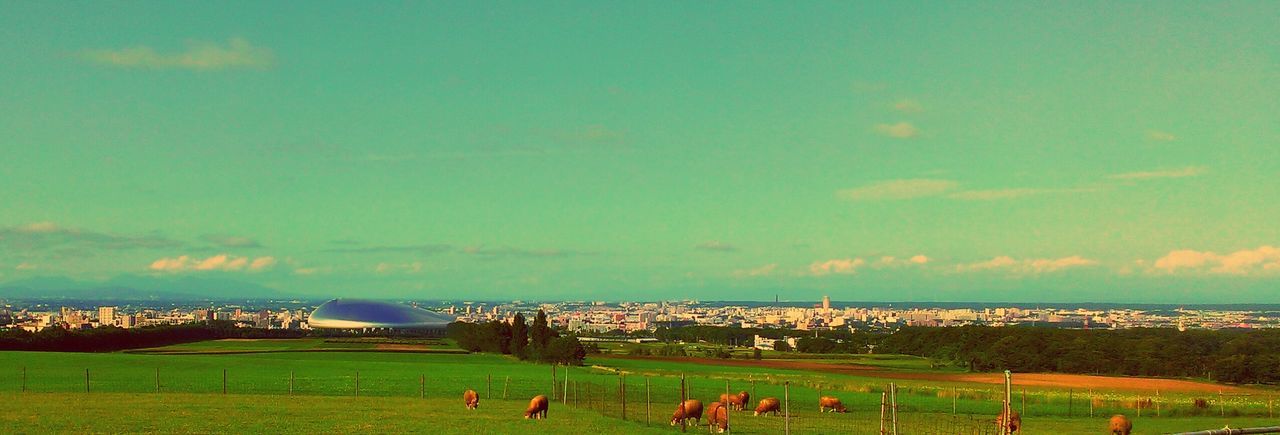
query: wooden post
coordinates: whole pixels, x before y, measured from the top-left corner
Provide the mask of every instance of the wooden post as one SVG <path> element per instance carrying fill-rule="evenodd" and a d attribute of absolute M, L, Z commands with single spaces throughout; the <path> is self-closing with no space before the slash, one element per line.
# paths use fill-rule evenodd
<path fill-rule="evenodd" d="M 21 392 L 26 392 L 27 376 L 27 368 L 23 365 L 22 372 L 22 377 Z"/>
<path fill-rule="evenodd" d="M 564 382 L 562 394 L 562 404 L 567 405 L 568 400 L 569 382 L 569 366 L 566 364 L 565 369 L 566 372 L 564 378 Z"/>
<path fill-rule="evenodd" d="M 556 378 L 556 365 L 552 363 L 551 367 L 552 381 L 552 386 L 550 394 L 552 402 L 556 399 L 556 392 L 558 384 Z"/>
<path fill-rule="evenodd" d="M 90 392 L 90 373 L 89 369 L 85 369 L 85 392 L 88 393 Z"/>
<path fill-rule="evenodd" d="M 650 384 L 650 380 L 648 376 L 645 377 L 646 395 L 646 426 L 651 425 L 651 403 Z"/>
<path fill-rule="evenodd" d="M 619 399 L 621 406 L 620 415 L 621 413 L 621 419 L 625 421 L 626 419 L 626 401 L 624 384 L 623 375 L 620 374 L 618 380 L 618 393 Z"/>
<path fill-rule="evenodd" d="M 754 397 L 758 399 L 758 397 L 756 394 L 756 382 L 753 378 L 751 382 L 752 386 L 751 397 Z"/>
<path fill-rule="evenodd" d="M 1155 392 L 1155 398 L 1154 403 L 1157 414 L 1157 418 L 1161 416 L 1160 398 L 1160 394 L 1158 388 Z"/>
<path fill-rule="evenodd" d="M 683 372 L 681 375 L 680 389 L 680 399 L 681 421 L 681 432 L 687 432 L 686 418 L 685 401 L 687 400 L 686 391 L 686 386 L 685 375 Z"/>
<path fill-rule="evenodd" d="M 1137 417 L 1141 418 L 1142 406 L 1141 408 L 1142 402 L 1140 394 L 1135 400 L 1136 400 L 1135 405 L 1135 406 Z"/>
<path fill-rule="evenodd" d="M 898 424 L 896 413 L 897 410 L 896 393 L 897 392 L 896 383 L 890 383 L 890 409 L 892 420 L 892 431 L 893 435 L 898 435 Z"/>
<path fill-rule="evenodd" d="M 1223 402 L 1223 398 L 1222 393 L 1220 390 L 1218 393 L 1219 398 L 1220 410 L 1220 416 L 1225 417 L 1225 403 Z"/>
<path fill-rule="evenodd" d="M 1026 409 L 1026 392 L 1024 387 L 1021 391 L 1021 416 L 1025 418 L 1027 416 Z"/>
<path fill-rule="evenodd" d="M 156 368 L 155 385 L 155 390 L 158 394 L 160 391 L 160 368 L 158 367 Z"/>
<path fill-rule="evenodd" d="M 882 391 L 882 395 L 880 405 L 880 435 L 886 435 L 885 421 L 886 413 L 887 393 L 887 389 L 886 391 Z"/>
<path fill-rule="evenodd" d="M 425 397 L 425 374 L 420 374 L 420 399 L 424 399 Z"/>
<path fill-rule="evenodd" d="M 289 387 L 289 395 L 293 395 L 294 391 L 295 375 L 294 371 L 290 370 Z"/>
<path fill-rule="evenodd" d="M 492 379 L 492 375 L 488 373 L 487 377 L 486 388 L 486 398 L 488 399 L 492 399 L 491 388 Z"/>
<path fill-rule="evenodd" d="M 1068 402 L 1068 415 L 1069 419 L 1072 415 L 1073 395 L 1073 389 L 1069 389 Z"/>
<path fill-rule="evenodd" d="M 354 395 L 355 397 L 359 397 L 359 373 L 358 369 L 355 373 Z"/>
<path fill-rule="evenodd" d="M 1093 397 L 1091 390 L 1088 390 L 1089 408 L 1089 414 L 1091 418 L 1094 417 L 1094 412 Z"/>
<path fill-rule="evenodd" d="M 726 410 L 726 427 L 731 427 L 728 424 L 728 418 L 731 413 L 728 408 L 729 405 L 728 400 L 729 402 L 730 387 L 731 389 L 730 382 L 727 378 L 725 384 L 725 392 L 726 398 L 725 403 L 721 404 Z"/>
<path fill-rule="evenodd" d="M 1003 419 L 998 419 L 1001 423 L 1000 431 L 1002 435 L 1008 435 L 1010 431 L 1009 429 L 1011 418 L 1012 407 L 1011 400 L 1011 371 L 1005 369 L 1004 373 L 1005 377 L 1005 395 L 1002 414 L 1004 415 Z"/>
<path fill-rule="evenodd" d="M 1273 398 L 1269 396 L 1268 401 L 1268 418 L 1274 418 L 1273 413 Z"/>
<path fill-rule="evenodd" d="M 787 380 L 784 384 L 784 435 L 790 435 L 789 426 L 789 386 L 790 382 Z"/>
<path fill-rule="evenodd" d="M 504 400 L 508 398 L 508 396 L 509 374 L 504 380 L 503 391 L 502 397 Z"/>
<path fill-rule="evenodd" d="M 953 387 L 953 391 L 952 395 L 953 399 L 953 417 L 957 414 L 957 410 L 958 392 L 956 387 Z"/>
<path fill-rule="evenodd" d="M 227 370 L 223 368 L 222 373 L 222 394 L 225 395 L 227 394 Z"/>

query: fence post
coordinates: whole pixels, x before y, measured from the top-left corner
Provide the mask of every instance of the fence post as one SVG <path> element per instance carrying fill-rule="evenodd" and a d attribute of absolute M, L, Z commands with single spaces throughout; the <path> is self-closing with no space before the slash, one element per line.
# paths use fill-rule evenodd
<path fill-rule="evenodd" d="M 1021 391 L 1021 414 L 1024 419 L 1027 415 L 1026 410 L 1026 392 L 1024 387 Z"/>
<path fill-rule="evenodd" d="M 896 413 L 898 406 L 896 400 L 896 394 L 897 390 L 896 383 L 890 383 L 890 398 L 891 404 L 890 408 L 892 420 L 892 431 L 893 435 L 898 435 L 898 422 Z"/>
<path fill-rule="evenodd" d="M 1142 406 L 1142 400 L 1140 395 L 1138 395 L 1135 404 L 1136 411 L 1137 417 L 1141 418 L 1142 409 L 1141 404 Z"/>
<path fill-rule="evenodd" d="M 784 384 L 784 435 L 790 435 L 789 426 L 789 387 L 790 381 L 786 381 Z"/>
<path fill-rule="evenodd" d="M 88 393 L 90 392 L 90 371 L 86 367 L 85 372 L 85 392 Z"/>
<path fill-rule="evenodd" d="M 354 395 L 355 397 L 359 397 L 359 371 L 357 370 L 356 369 L 355 374 Z"/>
<path fill-rule="evenodd" d="M 882 391 L 882 395 L 880 405 L 880 435 L 886 435 L 885 428 L 885 418 L 887 397 L 888 391 Z"/>
<path fill-rule="evenodd" d="M 651 425 L 651 405 L 650 384 L 650 380 L 648 376 L 645 377 L 646 407 L 646 426 Z"/>
<path fill-rule="evenodd" d="M 756 380 L 752 379 L 751 384 L 752 382 L 752 386 L 751 397 L 754 397 L 759 398 L 756 394 Z"/>
<path fill-rule="evenodd" d="M 425 397 L 425 374 L 420 374 L 420 399 L 424 399 Z"/>
<path fill-rule="evenodd" d="M 1073 389 L 1069 389 L 1068 402 L 1068 418 L 1072 417 L 1073 393 Z"/>
<path fill-rule="evenodd" d="M 225 395 L 227 394 L 227 370 L 224 368 L 222 371 L 222 394 Z"/>
<path fill-rule="evenodd" d="M 620 398 L 621 408 L 621 416 L 622 420 L 626 421 L 626 405 L 625 382 L 625 375 L 620 373 L 619 377 L 618 390 Z"/>
<path fill-rule="evenodd" d="M 25 393 L 26 391 L 27 372 L 27 368 L 23 365 L 22 372 L 22 377 L 21 392 Z"/>
<path fill-rule="evenodd" d="M 503 392 L 502 397 L 504 400 L 508 398 L 508 388 L 510 376 L 509 375 L 505 377 L 503 388 Z"/>
<path fill-rule="evenodd" d="M 1269 396 L 1268 399 L 1268 418 L 1274 418 L 1273 415 L 1273 397 Z"/>
<path fill-rule="evenodd" d="M 1089 414 L 1091 418 L 1094 417 L 1094 406 L 1093 402 L 1094 397 L 1091 390 L 1092 389 L 1088 390 L 1089 408 Z"/>
<path fill-rule="evenodd" d="M 953 399 L 953 417 L 957 414 L 957 410 L 958 392 L 956 387 L 953 387 L 953 391 L 952 395 Z"/>
<path fill-rule="evenodd" d="M 291 369 L 290 373 L 289 384 L 289 395 L 293 395 L 294 391 L 295 373 Z"/>
<path fill-rule="evenodd" d="M 687 418 L 685 406 L 685 401 L 687 400 L 686 391 L 686 385 L 685 374 L 681 372 L 680 393 L 680 401 L 681 429 L 682 432 L 687 432 L 687 423 L 686 425 Z"/>
<path fill-rule="evenodd" d="M 1002 435 L 1006 435 L 1010 433 L 1009 423 L 1012 419 L 1011 413 L 1012 409 L 1011 402 L 1011 371 L 1005 369 L 1004 373 L 1005 381 L 1005 397 L 1002 414 L 1004 416 L 999 420 L 1001 425 L 1000 431 Z"/>
<path fill-rule="evenodd" d="M 1223 401 L 1223 396 L 1221 391 L 1219 391 L 1218 394 L 1219 398 L 1220 410 L 1220 416 L 1226 417 L 1225 416 L 1225 404 Z"/>
<path fill-rule="evenodd" d="M 566 364 L 565 369 L 566 372 L 564 378 L 564 382 L 562 394 L 563 395 L 562 400 L 562 404 L 567 405 L 568 401 L 569 383 L 569 366 Z"/>
<path fill-rule="evenodd" d="M 486 399 L 492 399 L 491 389 L 492 379 L 492 375 L 488 373 L 487 377 L 486 388 Z"/>
<path fill-rule="evenodd" d="M 728 401 L 730 400 L 730 380 L 726 379 L 725 384 L 725 403 L 722 404 L 726 411 L 725 420 L 726 431 L 731 432 L 731 426 L 729 426 L 729 417 L 731 413 L 729 409 L 728 410 L 729 405 Z"/>
<path fill-rule="evenodd" d="M 551 370 L 552 378 L 551 376 L 552 383 L 550 395 L 553 402 L 556 398 L 556 392 L 558 384 L 556 378 L 556 364 L 553 363 L 551 366 Z"/>
<path fill-rule="evenodd" d="M 158 394 L 160 391 L 160 368 L 158 367 L 156 369 L 155 386 L 155 390 Z"/>
<path fill-rule="evenodd" d="M 1157 414 L 1157 418 L 1161 416 L 1160 398 L 1160 394 L 1158 388 L 1155 392 L 1155 398 L 1154 403 Z"/>

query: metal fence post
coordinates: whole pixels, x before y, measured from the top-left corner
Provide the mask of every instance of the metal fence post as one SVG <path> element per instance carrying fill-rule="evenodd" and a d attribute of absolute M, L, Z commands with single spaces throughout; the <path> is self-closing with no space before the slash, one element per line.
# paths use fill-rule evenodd
<path fill-rule="evenodd" d="M 645 377 L 646 407 L 646 426 L 651 425 L 651 403 L 650 384 L 650 380 L 648 376 Z"/>
<path fill-rule="evenodd" d="M 88 393 L 90 392 L 90 371 L 86 367 L 85 372 L 85 392 Z"/>
<path fill-rule="evenodd" d="M 789 426 L 789 387 L 790 381 L 786 381 L 784 384 L 784 435 L 790 435 Z"/>
<path fill-rule="evenodd" d="M 503 391 L 502 397 L 504 400 L 508 398 L 508 388 L 510 376 L 508 376 L 510 375 L 506 376 L 504 380 Z"/>
<path fill-rule="evenodd" d="M 685 401 L 687 400 L 686 391 L 686 385 L 685 374 L 681 372 L 680 393 L 680 401 L 681 429 L 682 432 L 687 432 L 687 416 L 685 406 Z"/>

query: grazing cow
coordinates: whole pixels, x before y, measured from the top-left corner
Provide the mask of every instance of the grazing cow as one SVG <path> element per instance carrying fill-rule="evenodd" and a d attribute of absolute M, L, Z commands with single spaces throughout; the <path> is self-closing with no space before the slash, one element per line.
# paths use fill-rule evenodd
<path fill-rule="evenodd" d="M 464 392 L 463 397 L 465 405 L 467 409 L 478 409 L 479 398 L 477 393 L 473 390 L 469 389 Z"/>
<path fill-rule="evenodd" d="M 1111 417 L 1109 423 L 1110 433 L 1113 435 L 1130 435 L 1132 428 L 1132 423 L 1125 415 L 1118 414 Z"/>
<path fill-rule="evenodd" d="M 712 432 L 725 433 L 728 429 L 728 407 L 718 402 L 712 402 L 708 408 L 708 419 L 709 431 Z"/>
<path fill-rule="evenodd" d="M 1193 402 L 1194 407 L 1198 409 L 1207 409 L 1209 406 L 1208 400 L 1201 398 L 1196 398 Z"/>
<path fill-rule="evenodd" d="M 687 399 L 683 404 L 677 405 L 676 409 L 672 416 L 671 425 L 673 426 L 684 423 L 689 419 L 694 420 L 696 425 L 700 420 L 703 412 L 703 405 L 699 400 L 693 399 Z"/>
<path fill-rule="evenodd" d="M 542 419 L 546 419 L 549 402 L 548 399 L 545 395 L 537 395 L 531 400 L 529 405 L 524 414 L 524 418 Z"/>
<path fill-rule="evenodd" d="M 1003 411 L 998 415 L 996 422 L 997 430 L 1004 430 L 1007 426 L 1007 433 L 1020 433 L 1021 423 L 1021 419 L 1020 415 L 1017 411 L 1009 410 L 1010 416 L 1006 421 L 1005 411 Z"/>
<path fill-rule="evenodd" d="M 820 412 L 825 412 L 829 409 L 833 412 L 845 413 L 848 412 L 846 408 L 837 397 L 823 396 L 820 399 Z"/>
<path fill-rule="evenodd" d="M 780 401 L 776 398 L 768 397 L 761 400 L 754 412 L 755 417 L 768 413 L 772 413 L 775 417 L 780 411 Z"/>
<path fill-rule="evenodd" d="M 749 403 L 749 393 L 745 391 L 742 391 L 736 395 L 724 394 L 720 394 L 720 402 L 727 404 L 730 410 L 745 410 L 746 403 Z"/>

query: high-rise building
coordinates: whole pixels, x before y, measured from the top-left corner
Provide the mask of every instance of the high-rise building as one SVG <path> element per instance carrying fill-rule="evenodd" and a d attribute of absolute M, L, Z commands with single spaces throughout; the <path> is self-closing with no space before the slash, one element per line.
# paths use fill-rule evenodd
<path fill-rule="evenodd" d="M 100 306 L 98 309 L 98 322 L 100 326 L 115 326 L 116 307 L 112 306 Z"/>

